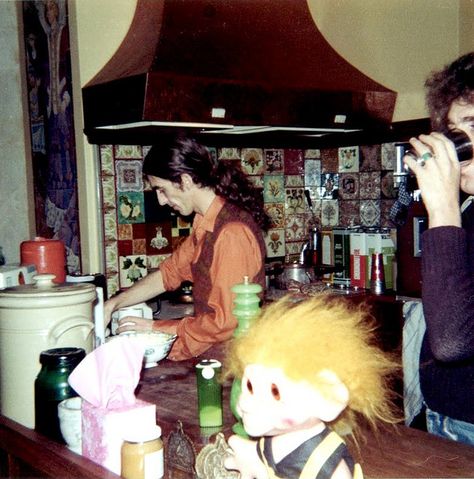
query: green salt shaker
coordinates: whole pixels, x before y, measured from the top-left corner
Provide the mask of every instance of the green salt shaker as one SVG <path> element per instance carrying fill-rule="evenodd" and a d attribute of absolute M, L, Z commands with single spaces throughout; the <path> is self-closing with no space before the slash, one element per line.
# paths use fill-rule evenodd
<path fill-rule="evenodd" d="M 201 360 L 195 367 L 196 371 L 198 402 L 199 423 L 200 427 L 220 427 L 223 423 L 222 396 L 222 386 L 220 382 L 220 375 L 222 368 L 221 363 L 214 359 Z"/>

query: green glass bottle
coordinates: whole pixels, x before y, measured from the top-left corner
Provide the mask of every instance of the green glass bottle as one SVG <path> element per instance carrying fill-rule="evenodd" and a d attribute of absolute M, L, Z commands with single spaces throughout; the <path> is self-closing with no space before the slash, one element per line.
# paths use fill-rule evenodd
<path fill-rule="evenodd" d="M 68 382 L 68 377 L 73 370 L 86 355 L 85 350 L 81 348 L 70 347 L 51 349 L 41 352 L 40 357 L 41 369 L 35 381 L 35 430 L 54 440 L 64 443 L 59 424 L 58 411 L 58 405 L 62 400 L 77 396 L 77 394 Z"/>

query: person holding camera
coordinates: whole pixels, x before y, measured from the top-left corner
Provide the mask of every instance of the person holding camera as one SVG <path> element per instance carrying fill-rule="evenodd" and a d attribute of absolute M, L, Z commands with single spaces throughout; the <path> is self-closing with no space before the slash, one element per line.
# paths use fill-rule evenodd
<path fill-rule="evenodd" d="M 429 226 L 422 236 L 422 299 L 426 328 L 420 355 L 420 384 L 426 407 L 427 428 L 429 432 L 455 440 L 474 445 L 474 409 L 471 402 L 474 395 L 474 207 L 472 203 L 474 192 L 474 162 L 471 154 L 469 159 L 459 161 L 454 144 L 443 134 L 450 130 L 460 130 L 466 134 L 470 141 L 474 143 L 474 51 L 462 56 L 441 70 L 432 74 L 426 81 L 427 100 L 433 132 L 409 140 L 419 159 L 406 155 L 403 161 L 415 174 L 428 215 Z"/>

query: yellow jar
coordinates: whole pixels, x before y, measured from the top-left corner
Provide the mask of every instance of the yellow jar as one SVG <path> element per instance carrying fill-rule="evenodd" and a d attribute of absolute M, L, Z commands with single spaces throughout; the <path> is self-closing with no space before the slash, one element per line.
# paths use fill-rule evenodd
<path fill-rule="evenodd" d="M 126 435 L 121 450 L 121 476 L 125 479 L 158 479 L 163 477 L 164 473 L 164 464 L 163 443 L 161 439 L 161 428 L 158 426 L 154 426 L 149 429 L 142 431 L 133 431 Z"/>

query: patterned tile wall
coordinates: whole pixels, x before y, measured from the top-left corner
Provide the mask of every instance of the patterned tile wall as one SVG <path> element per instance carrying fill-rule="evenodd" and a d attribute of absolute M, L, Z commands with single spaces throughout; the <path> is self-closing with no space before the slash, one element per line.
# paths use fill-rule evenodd
<path fill-rule="evenodd" d="M 264 206 L 272 221 L 272 226 L 266 237 L 267 259 L 298 255 L 307 236 L 308 229 L 313 223 L 325 228 L 355 226 L 368 226 L 393 227 L 388 215 L 396 196 L 393 186 L 393 172 L 395 161 L 395 148 L 393 142 L 380 145 L 366 145 L 336 148 L 312 149 L 209 148 L 217 160 L 236 161 L 253 184 L 262 191 Z M 159 207 L 155 194 L 143 180 L 141 172 L 141 163 L 149 148 L 145 146 L 101 145 L 100 150 L 101 174 L 106 270 L 109 292 L 113 294 L 120 289 L 126 288 L 158 266 L 190 233 L 190 220 L 177 216 L 169 207 Z M 305 194 L 305 189 L 309 192 L 311 208 Z"/>

